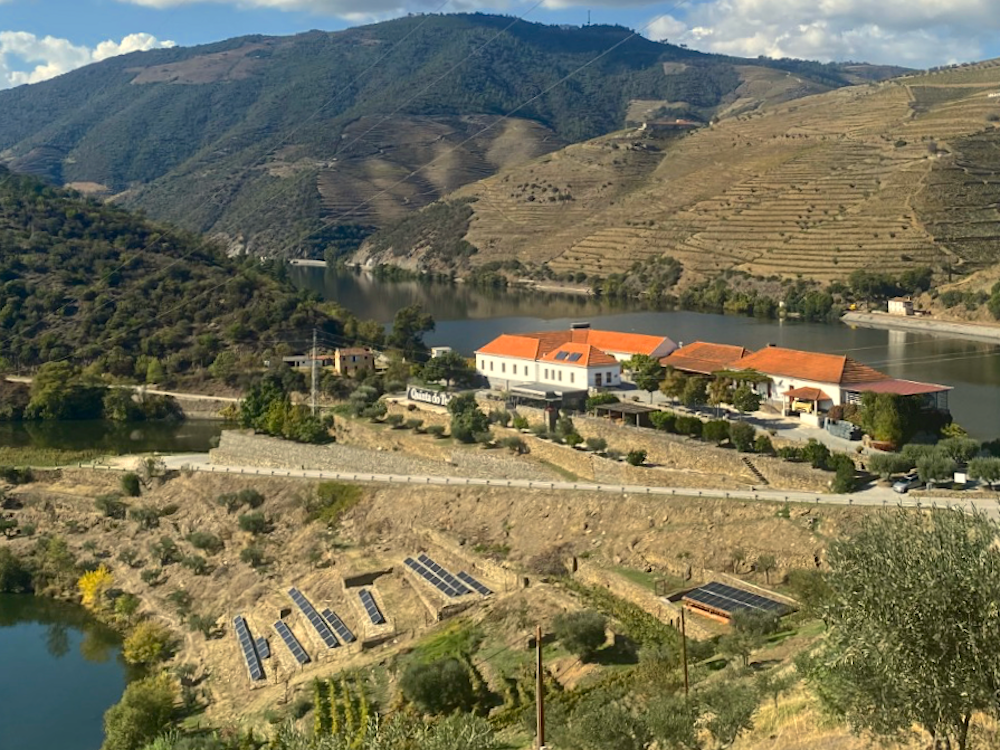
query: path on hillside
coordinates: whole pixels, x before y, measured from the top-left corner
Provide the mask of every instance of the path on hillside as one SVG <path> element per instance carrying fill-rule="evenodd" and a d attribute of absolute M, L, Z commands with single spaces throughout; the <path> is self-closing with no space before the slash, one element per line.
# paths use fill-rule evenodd
<path fill-rule="evenodd" d="M 268 476 L 310 479 L 324 479 L 353 482 L 410 485 L 507 487 L 536 490 L 590 492 L 668 497 L 701 497 L 757 501 L 788 502 L 822 505 L 852 505 L 874 507 L 898 506 L 912 508 L 953 507 L 968 511 L 978 510 L 1000 521 L 1000 504 L 995 500 L 955 498 L 939 502 L 898 494 L 887 488 L 875 487 L 849 494 L 820 494 L 809 492 L 777 490 L 726 490 L 572 482 L 556 482 L 458 477 L 402 475 L 340 472 L 324 470 L 222 466 L 210 463 L 208 453 L 163 456 L 167 469 L 188 469 L 199 472 L 257 476 Z M 124 460 L 129 457 L 110 458 L 106 464 L 80 464 L 84 467 L 114 471 L 130 470 Z"/>
<path fill-rule="evenodd" d="M 233 403 L 238 403 L 241 399 L 234 397 L 218 396 L 147 388 L 142 385 L 112 385 L 108 387 L 119 388 L 127 388 L 145 394 L 168 396 L 178 399 L 190 400 L 219 401 Z M 7 381 L 17 383 L 30 384 L 34 381 L 31 377 L 23 376 L 15 376 L 11 375 L 6 377 Z"/>

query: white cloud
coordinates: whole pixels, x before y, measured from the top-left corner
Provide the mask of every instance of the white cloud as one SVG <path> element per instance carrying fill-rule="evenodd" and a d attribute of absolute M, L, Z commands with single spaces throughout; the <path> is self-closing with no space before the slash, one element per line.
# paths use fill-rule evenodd
<path fill-rule="evenodd" d="M 996 13 L 997 0 L 783 0 L 706 0 L 688 6 L 681 20 L 669 15 L 655 19 L 644 33 L 652 39 L 667 37 L 674 43 L 685 43 L 700 50 L 744 56 L 795 57 L 825 60 L 860 60 L 920 67 L 976 59 L 993 43 L 1000 28 L 1000 14 Z"/>
<path fill-rule="evenodd" d="M 111 40 L 103 41 L 93 48 L 74 44 L 68 40 L 49 36 L 39 37 L 26 32 L 0 31 L 0 88 L 44 81 L 88 64 L 131 52 L 176 46 L 174 42 L 166 40 L 162 41 L 149 34 L 143 33 L 130 34 L 118 42 Z"/>

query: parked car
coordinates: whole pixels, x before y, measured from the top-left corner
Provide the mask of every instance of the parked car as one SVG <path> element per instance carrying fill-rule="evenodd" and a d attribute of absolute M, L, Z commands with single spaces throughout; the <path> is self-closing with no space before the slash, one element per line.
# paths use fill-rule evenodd
<path fill-rule="evenodd" d="M 892 490 L 900 494 L 904 494 L 911 489 L 916 488 L 922 485 L 922 483 L 917 472 L 911 472 L 892 484 Z"/>

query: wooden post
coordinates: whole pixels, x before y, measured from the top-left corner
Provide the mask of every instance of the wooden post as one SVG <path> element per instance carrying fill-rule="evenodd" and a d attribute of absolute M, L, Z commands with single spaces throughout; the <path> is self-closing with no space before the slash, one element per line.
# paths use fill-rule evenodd
<path fill-rule="evenodd" d="M 543 669 L 542 644 L 542 631 L 540 625 L 536 627 L 536 710 L 537 732 L 537 750 L 544 750 L 545 746 L 544 711 L 544 692 Z"/>
<path fill-rule="evenodd" d="M 685 608 L 682 602 L 681 607 L 682 652 L 684 682 L 685 698 L 687 699 L 689 691 L 689 682 L 688 665 L 686 641 L 686 631 Z"/>

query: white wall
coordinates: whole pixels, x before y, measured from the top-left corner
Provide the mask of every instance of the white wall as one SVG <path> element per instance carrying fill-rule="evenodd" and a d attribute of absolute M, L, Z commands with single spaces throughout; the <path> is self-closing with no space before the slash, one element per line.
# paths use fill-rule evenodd
<path fill-rule="evenodd" d="M 476 354 L 476 369 L 482 375 L 496 388 L 505 388 L 516 383 L 533 382 L 551 384 L 567 390 L 576 389 L 583 390 L 597 385 L 597 374 L 601 374 L 601 387 L 618 386 L 621 382 L 621 368 L 617 365 L 606 365 L 588 368 L 577 366 L 494 355 Z"/>
<path fill-rule="evenodd" d="M 830 401 L 825 401 L 818 404 L 822 410 L 834 405 L 844 404 L 842 391 L 839 385 L 824 383 L 762 373 L 772 379 L 771 383 L 759 383 L 754 385 L 755 390 L 766 399 L 773 401 L 783 401 L 787 403 L 787 397 L 783 396 L 786 391 L 797 388 L 816 388 L 821 390 L 830 397 Z M 768 393 L 768 385 L 770 385 L 770 397 Z"/>

